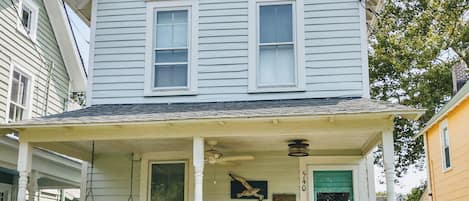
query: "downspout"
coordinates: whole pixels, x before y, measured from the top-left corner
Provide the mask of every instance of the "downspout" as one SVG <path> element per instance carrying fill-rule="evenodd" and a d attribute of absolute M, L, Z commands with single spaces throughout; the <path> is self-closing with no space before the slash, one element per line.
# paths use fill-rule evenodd
<path fill-rule="evenodd" d="M 427 137 L 427 133 L 424 133 L 423 135 L 424 147 L 424 151 L 426 156 L 425 159 L 425 163 L 427 167 L 426 169 L 427 179 L 427 186 L 428 192 L 427 196 L 428 196 L 430 201 L 433 201 L 432 188 L 431 176 L 430 171 L 431 165 L 430 167 L 428 147 Z"/>

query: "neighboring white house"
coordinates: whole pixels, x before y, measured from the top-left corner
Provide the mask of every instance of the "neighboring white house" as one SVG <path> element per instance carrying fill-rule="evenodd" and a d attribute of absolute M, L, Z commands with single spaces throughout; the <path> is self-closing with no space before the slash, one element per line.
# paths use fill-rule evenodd
<path fill-rule="evenodd" d="M 86 74 L 76 47 L 62 2 L 58 0 L 5 0 L 0 2 L 0 122 L 7 124 L 42 116 L 65 112 L 71 107 L 77 105 L 69 99 L 71 92 L 84 92 L 86 88 Z M 41 149 L 33 148 L 31 159 L 35 164 L 31 166 L 27 188 L 32 201 L 34 197 L 41 197 L 43 189 L 54 189 L 79 188 L 81 179 L 81 162 Z M 0 134 L 0 201 L 17 201 L 18 180 L 21 174 L 17 169 L 19 143 L 13 131 Z"/>
<path fill-rule="evenodd" d="M 393 121 L 396 116 L 414 119 L 419 117 L 423 111 L 399 105 L 369 99 L 369 82 L 367 54 L 367 26 L 373 19 L 367 19 L 366 7 L 381 3 L 352 0 L 77 0 L 67 0 L 85 19 L 90 16 L 91 33 L 90 64 L 87 95 L 89 107 L 79 110 L 1 126 L 4 132 L 18 131 L 21 143 L 20 160 L 21 185 L 26 185 L 31 163 L 29 147 L 34 146 L 42 147 L 89 162 L 90 167 L 82 169 L 88 176 L 82 187 L 82 200 L 109 201 L 139 200 L 144 201 L 224 201 L 240 199 L 312 201 L 335 200 L 376 201 L 371 150 L 381 143 L 383 148 L 388 200 L 395 200 L 393 153 Z M 19 201 L 24 201 L 26 188 L 19 188 Z M 86 9 L 91 4 L 91 12 Z"/>

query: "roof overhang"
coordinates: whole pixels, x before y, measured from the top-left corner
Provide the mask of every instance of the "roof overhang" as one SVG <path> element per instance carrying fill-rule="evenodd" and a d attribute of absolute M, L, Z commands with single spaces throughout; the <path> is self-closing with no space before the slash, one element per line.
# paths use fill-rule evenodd
<path fill-rule="evenodd" d="M 83 19 L 89 26 L 91 20 L 92 0 L 65 0 L 65 2 Z M 368 8 L 376 12 L 379 12 L 382 8 L 384 4 L 384 0 L 366 0 L 366 8 Z M 376 17 L 374 13 L 367 11 L 366 17 L 368 26 L 373 26 L 376 21 Z"/>
<path fill-rule="evenodd" d="M 91 15 L 92 0 L 65 0 L 65 1 L 78 15 L 87 25 L 90 25 Z"/>
<path fill-rule="evenodd" d="M 466 84 L 444 107 L 427 122 L 426 125 L 414 138 L 416 138 L 424 134 L 431 128 L 436 124 L 446 117 L 449 112 L 450 112 L 458 106 L 464 101 L 469 99 L 469 84 Z"/>
<path fill-rule="evenodd" d="M 78 92 L 85 91 L 87 82 L 87 77 L 83 63 L 81 59 L 79 51 L 77 46 L 75 40 L 63 2 L 60 0 L 48 0 L 43 2 L 47 10 L 48 15 L 54 31 L 56 39 L 68 73 L 71 83 L 72 91 Z"/>

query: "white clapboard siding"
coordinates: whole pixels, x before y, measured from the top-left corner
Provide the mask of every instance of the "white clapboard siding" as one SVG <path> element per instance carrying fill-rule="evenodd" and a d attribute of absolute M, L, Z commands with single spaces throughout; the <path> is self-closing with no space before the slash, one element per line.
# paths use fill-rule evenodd
<path fill-rule="evenodd" d="M 66 108 L 66 102 L 68 98 L 69 77 L 54 34 L 53 29 L 50 23 L 47 12 L 41 0 L 35 1 L 39 6 L 37 38 L 35 43 L 31 42 L 26 36 L 17 30 L 18 15 L 15 9 L 18 5 L 18 0 L 13 0 L 14 6 L 11 1 L 0 1 L 0 98 L 0 120 L 4 121 L 6 117 L 6 103 L 7 101 L 10 70 L 10 66 L 12 62 L 18 63 L 23 68 L 31 72 L 35 79 L 33 92 L 31 92 L 32 98 L 32 116 L 35 117 L 49 114 L 62 113 Z M 48 76 L 49 76 L 48 68 L 46 64 L 47 61 L 51 61 L 55 64 L 51 74 L 52 79 L 49 86 L 49 94 L 46 93 Z M 48 106 L 46 111 L 45 104 L 48 101 Z M 41 52 L 42 56 L 37 52 Z"/>
<path fill-rule="evenodd" d="M 362 51 L 361 36 L 359 2 L 354 0 L 304 0 L 304 41 L 298 41 L 298 45 L 305 46 L 305 76 L 306 86 L 305 91 L 298 92 L 274 93 L 248 93 L 248 13 L 248 0 L 199 0 L 198 37 L 199 42 L 198 65 L 191 68 L 197 68 L 197 94 L 190 96 L 160 96 L 154 97 L 144 96 L 144 79 L 146 8 L 146 1 L 136 0 L 98 0 L 97 23 L 93 71 L 92 104 L 155 103 L 254 100 L 302 98 L 355 97 L 363 97 L 363 80 L 368 78 L 363 75 Z"/>

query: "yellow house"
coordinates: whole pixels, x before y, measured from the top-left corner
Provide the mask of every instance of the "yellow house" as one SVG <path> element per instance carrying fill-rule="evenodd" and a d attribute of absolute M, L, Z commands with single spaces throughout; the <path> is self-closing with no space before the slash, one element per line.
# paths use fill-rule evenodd
<path fill-rule="evenodd" d="M 442 108 L 440 112 L 433 117 L 419 135 L 423 135 L 424 139 L 427 161 L 428 173 L 430 187 L 422 200 L 455 201 L 469 200 L 469 157 L 466 155 L 469 154 L 469 139 L 467 136 L 468 132 L 469 114 L 469 86 L 467 83 L 455 96 L 452 100 Z"/>

